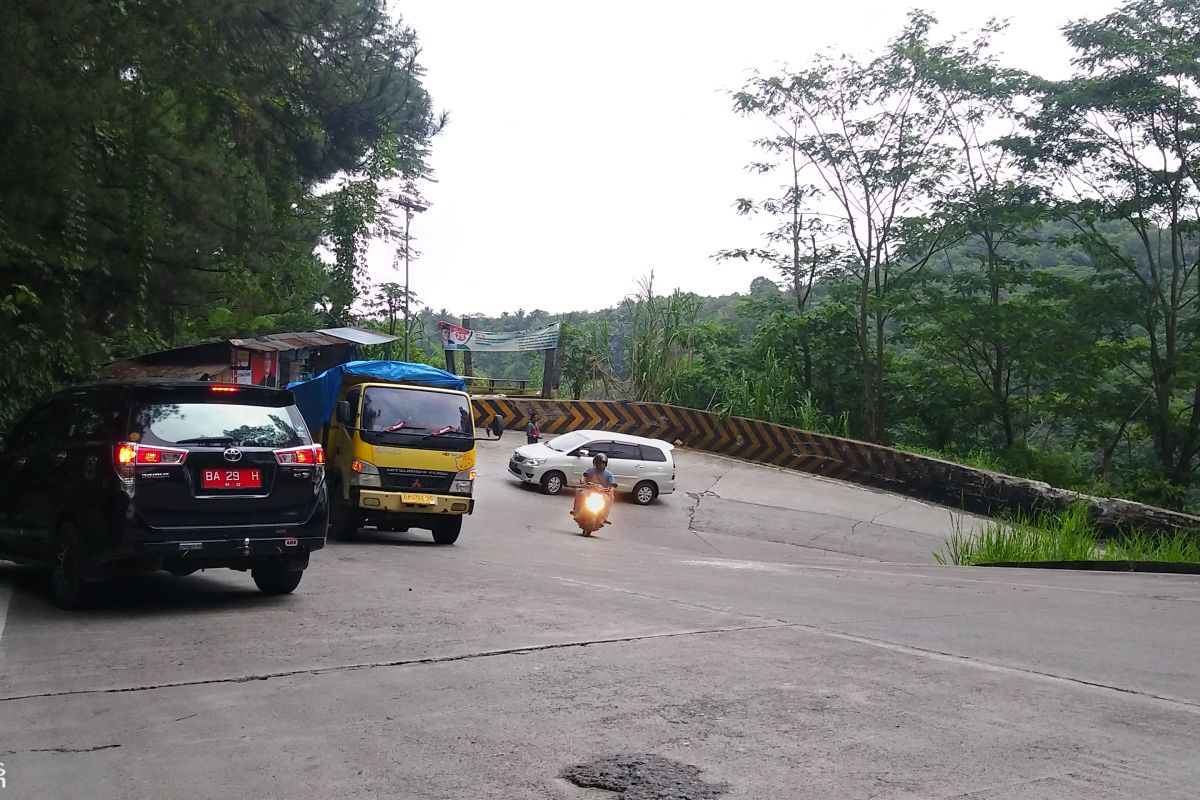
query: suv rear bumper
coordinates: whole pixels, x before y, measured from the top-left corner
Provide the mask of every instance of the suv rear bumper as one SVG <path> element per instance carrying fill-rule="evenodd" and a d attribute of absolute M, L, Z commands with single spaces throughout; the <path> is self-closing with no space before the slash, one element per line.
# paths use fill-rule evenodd
<path fill-rule="evenodd" d="M 301 524 L 181 528 L 149 528 L 136 518 L 127 520 L 110 549 L 89 552 L 94 577 L 164 569 L 182 574 L 202 569 L 228 568 L 246 570 L 267 562 L 279 563 L 289 570 L 307 568 L 309 553 L 325 547 L 328 525 L 328 504 L 323 495 L 308 519 Z"/>

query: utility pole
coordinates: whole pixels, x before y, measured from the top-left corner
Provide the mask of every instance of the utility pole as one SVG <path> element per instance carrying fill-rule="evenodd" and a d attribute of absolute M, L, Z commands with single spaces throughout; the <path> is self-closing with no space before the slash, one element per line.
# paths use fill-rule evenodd
<path fill-rule="evenodd" d="M 400 196 L 392 199 L 393 203 L 405 208 L 404 249 L 404 270 L 405 274 L 403 306 L 404 318 L 404 361 L 409 361 L 411 356 L 410 343 L 410 250 L 410 227 L 413 215 L 427 210 L 428 206 L 419 201 L 406 196 Z"/>

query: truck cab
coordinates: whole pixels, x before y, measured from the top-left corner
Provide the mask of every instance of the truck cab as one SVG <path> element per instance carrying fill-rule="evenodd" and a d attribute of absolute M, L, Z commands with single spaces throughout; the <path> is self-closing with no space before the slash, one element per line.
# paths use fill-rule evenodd
<path fill-rule="evenodd" d="M 321 438 L 326 451 L 330 498 L 330 537 L 351 540 L 362 526 L 372 526 L 383 531 L 429 530 L 438 544 L 453 544 L 459 536 L 464 517 L 472 512 L 476 457 L 474 424 L 470 401 L 458 377 L 432 368 L 400 362 L 352 362 L 313 380 L 316 390 L 293 386 L 300 408 L 312 425 L 313 397 L 323 395 L 322 411 Z M 428 385 L 434 381 L 449 385 Z"/>

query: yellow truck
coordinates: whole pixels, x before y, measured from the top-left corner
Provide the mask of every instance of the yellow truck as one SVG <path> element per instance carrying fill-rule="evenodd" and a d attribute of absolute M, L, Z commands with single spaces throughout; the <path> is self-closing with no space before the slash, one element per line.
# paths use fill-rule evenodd
<path fill-rule="evenodd" d="M 330 506 L 330 537 L 348 541 L 365 525 L 384 531 L 430 530 L 437 544 L 453 544 L 459 537 L 464 517 L 472 513 L 476 458 L 475 435 L 471 404 L 463 378 L 427 365 L 390 361 L 357 361 L 335 367 L 311 380 L 289 386 L 314 437 L 319 437 L 326 451 Z"/>

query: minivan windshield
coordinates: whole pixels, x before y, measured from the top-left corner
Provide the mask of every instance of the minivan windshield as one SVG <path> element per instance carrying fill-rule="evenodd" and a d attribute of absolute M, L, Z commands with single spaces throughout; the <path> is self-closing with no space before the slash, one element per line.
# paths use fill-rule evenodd
<path fill-rule="evenodd" d="M 585 443 L 589 439 L 585 434 L 574 432 L 559 436 L 547 442 L 547 446 L 560 452 L 567 452 Z"/>
<path fill-rule="evenodd" d="M 151 403 L 142 407 L 137 414 L 137 427 L 143 437 L 167 444 L 284 448 L 308 444 L 307 429 L 295 408 L 219 403 L 176 403 Z"/>
<path fill-rule="evenodd" d="M 461 395 L 396 387 L 369 387 L 365 392 L 362 410 L 362 428 L 367 431 L 401 435 L 474 437 L 474 426 L 467 398 Z"/>

